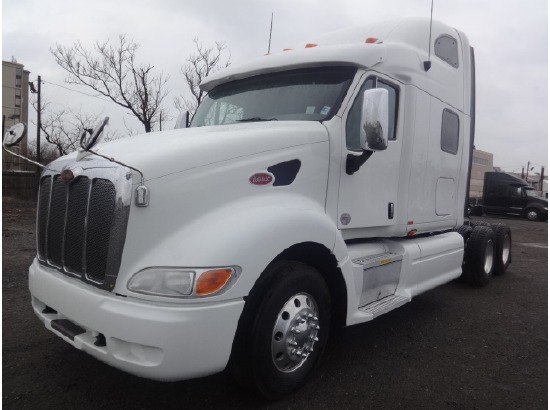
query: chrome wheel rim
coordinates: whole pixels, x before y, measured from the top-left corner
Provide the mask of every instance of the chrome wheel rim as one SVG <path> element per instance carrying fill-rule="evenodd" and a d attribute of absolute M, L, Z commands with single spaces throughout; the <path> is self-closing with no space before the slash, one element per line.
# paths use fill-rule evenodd
<path fill-rule="evenodd" d="M 530 220 L 534 220 L 538 219 L 538 213 L 536 211 L 532 210 L 527 213 L 527 218 Z"/>
<path fill-rule="evenodd" d="M 287 300 L 278 315 L 273 328 L 272 335 L 271 349 L 273 362 L 278 370 L 282 372 L 289 373 L 295 371 L 305 363 L 313 349 L 315 344 L 318 340 L 319 324 L 319 313 L 317 305 L 312 296 L 306 293 L 298 293 Z"/>
<path fill-rule="evenodd" d="M 485 253 L 485 258 L 484 271 L 486 275 L 489 275 L 492 270 L 493 265 L 494 249 L 493 240 L 488 240 L 487 243 Z"/>

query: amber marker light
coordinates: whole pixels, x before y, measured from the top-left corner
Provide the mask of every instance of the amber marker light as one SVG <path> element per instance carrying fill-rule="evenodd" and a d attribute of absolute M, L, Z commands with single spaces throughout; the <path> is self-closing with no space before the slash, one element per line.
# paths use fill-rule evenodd
<path fill-rule="evenodd" d="M 369 38 L 366 38 L 365 43 L 372 44 L 372 43 L 376 43 L 378 40 L 378 38 L 371 37 L 367 37 Z"/>
<path fill-rule="evenodd" d="M 202 273 L 196 282 L 195 293 L 197 295 L 203 296 L 212 294 L 218 291 L 224 287 L 230 279 L 233 272 L 233 269 L 224 268 L 226 269 L 219 269 L 209 270 Z"/>
<path fill-rule="evenodd" d="M 310 48 L 317 47 L 317 44 L 313 43 L 307 43 L 305 46 L 305 48 Z"/>

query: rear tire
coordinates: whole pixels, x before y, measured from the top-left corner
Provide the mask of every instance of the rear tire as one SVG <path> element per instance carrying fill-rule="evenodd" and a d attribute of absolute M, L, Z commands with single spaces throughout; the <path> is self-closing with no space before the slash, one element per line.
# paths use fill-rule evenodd
<path fill-rule="evenodd" d="M 506 272 L 507 268 L 511 262 L 511 247 L 512 241 L 511 230 L 507 225 L 503 224 L 493 224 L 492 226 L 495 236 L 495 260 L 494 275 L 502 275 Z"/>
<path fill-rule="evenodd" d="M 311 267 L 298 262 L 280 261 L 269 266 L 254 286 L 247 299 L 238 327 L 230 360 L 230 367 L 236 379 L 246 387 L 252 388 L 266 398 L 275 400 L 300 388 L 307 380 L 319 363 L 328 339 L 330 320 L 330 295 L 327 285 L 319 273 Z"/>
<path fill-rule="evenodd" d="M 465 276 L 471 284 L 481 287 L 487 285 L 493 273 L 495 264 L 495 234 L 491 228 L 484 226 L 474 226 L 471 234 L 468 240 L 465 251 L 465 262 L 463 268 Z"/>
<path fill-rule="evenodd" d="M 472 226 L 468 225 L 463 225 L 459 226 L 454 230 L 458 233 L 464 238 L 465 244 L 468 239 L 472 231 Z"/>

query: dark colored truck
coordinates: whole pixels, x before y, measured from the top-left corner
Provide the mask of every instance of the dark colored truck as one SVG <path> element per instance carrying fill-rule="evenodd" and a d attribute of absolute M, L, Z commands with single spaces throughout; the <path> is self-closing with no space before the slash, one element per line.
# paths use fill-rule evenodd
<path fill-rule="evenodd" d="M 486 172 L 484 178 L 483 197 L 482 204 L 471 207 L 471 215 L 492 214 L 500 214 L 521 216 L 533 221 L 540 220 L 547 220 L 548 214 L 548 200 L 538 196 L 535 190 L 524 181 L 511 175 L 501 172 Z"/>

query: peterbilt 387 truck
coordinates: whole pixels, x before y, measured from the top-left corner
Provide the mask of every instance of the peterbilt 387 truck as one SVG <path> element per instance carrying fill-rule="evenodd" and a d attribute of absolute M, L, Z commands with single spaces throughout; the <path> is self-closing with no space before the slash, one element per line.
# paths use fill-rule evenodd
<path fill-rule="evenodd" d="M 200 86 L 208 94 L 189 123 L 180 128 L 94 145 L 102 129 L 82 141 L 82 149 L 48 164 L 41 175 L 37 219 L 37 255 L 28 272 L 33 310 L 48 329 L 73 346 L 128 373 L 157 380 L 180 380 L 209 375 L 229 368 L 241 383 L 273 399 L 299 388 L 318 364 L 330 334 L 341 327 L 367 322 L 409 302 L 415 296 L 461 276 L 475 285 L 485 285 L 493 273 L 503 274 L 511 260 L 511 233 L 505 225 L 481 226 L 464 220 L 474 134 L 475 98 L 474 54 L 464 33 L 438 22 L 415 18 L 334 32 L 289 50 L 231 66 L 208 77 Z M 8 147 L 18 135 L 14 131 L 3 143 Z"/>

